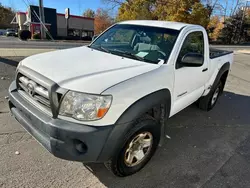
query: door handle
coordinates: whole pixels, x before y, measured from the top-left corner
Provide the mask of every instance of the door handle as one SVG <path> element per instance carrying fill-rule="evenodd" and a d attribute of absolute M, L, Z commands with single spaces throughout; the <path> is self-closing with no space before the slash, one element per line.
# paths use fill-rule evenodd
<path fill-rule="evenodd" d="M 206 68 L 201 71 L 204 72 L 205 72 L 209 69 L 207 68 Z"/>

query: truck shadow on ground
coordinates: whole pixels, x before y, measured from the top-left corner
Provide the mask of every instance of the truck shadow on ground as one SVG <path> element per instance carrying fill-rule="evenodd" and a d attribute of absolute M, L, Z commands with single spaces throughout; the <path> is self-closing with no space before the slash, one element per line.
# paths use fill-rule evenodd
<path fill-rule="evenodd" d="M 20 57 L 16 56 L 17 57 L 10 57 L 6 58 L 0 57 L 0 63 L 4 63 L 8 65 L 10 65 L 16 67 L 17 67 L 18 63 L 23 59 L 24 59 L 24 57 Z"/>
<path fill-rule="evenodd" d="M 239 146 L 250 134 L 250 96 L 245 96 L 236 94 L 229 92 L 224 92 L 217 105 L 212 111 L 206 112 L 199 110 L 196 105 L 192 105 L 168 120 L 166 132 L 172 139 L 166 139 L 164 145 L 160 147 L 146 167 L 134 175 L 124 178 L 120 178 L 116 177 L 109 172 L 103 164 L 84 164 L 99 180 L 103 184 L 108 187 L 176 187 L 200 187 L 207 183 L 218 170 L 218 166 L 223 166 L 228 159 L 236 150 Z"/>

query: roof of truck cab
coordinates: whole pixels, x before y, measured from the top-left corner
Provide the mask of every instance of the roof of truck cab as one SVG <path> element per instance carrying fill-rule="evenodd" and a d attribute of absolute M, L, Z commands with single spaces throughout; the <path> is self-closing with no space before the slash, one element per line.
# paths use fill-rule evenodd
<path fill-rule="evenodd" d="M 178 22 L 164 21 L 148 20 L 132 20 L 130 21 L 125 21 L 118 23 L 121 24 L 129 24 L 138 25 L 147 26 L 158 27 L 171 29 L 180 30 L 185 27 L 188 26 L 197 26 L 199 25 L 195 25 L 184 23 Z"/>

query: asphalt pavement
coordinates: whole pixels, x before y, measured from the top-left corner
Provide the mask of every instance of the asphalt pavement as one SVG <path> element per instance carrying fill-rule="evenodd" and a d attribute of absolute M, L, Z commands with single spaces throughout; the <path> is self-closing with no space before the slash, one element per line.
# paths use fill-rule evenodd
<path fill-rule="evenodd" d="M 90 43 L 88 42 L 80 41 L 76 42 L 64 41 L 39 41 L 22 41 L 20 40 L 16 37 L 10 37 L 0 36 L 0 48 L 18 48 L 41 49 L 64 49 L 82 46 L 88 44 Z M 234 51 L 245 49 L 250 49 L 250 45 L 211 45 L 211 47 L 213 47 L 225 50 Z"/>
<path fill-rule="evenodd" d="M 85 41 L 79 42 L 74 42 L 66 41 L 68 42 L 58 41 L 54 41 L 56 42 L 50 41 L 22 41 L 20 40 L 16 37 L 10 37 L 0 36 L 0 48 L 23 48 L 42 49 L 63 49 L 77 47 L 82 46 L 88 44 L 88 42 L 83 42 Z"/>
<path fill-rule="evenodd" d="M 250 187 L 250 118 L 249 114 L 250 110 L 250 54 L 235 54 L 235 62 L 230 73 L 223 96 L 219 100 L 217 105 L 212 111 L 208 112 L 201 111 L 194 105 L 187 108 L 170 119 L 167 124 L 166 131 L 171 139 L 166 139 L 164 145 L 158 149 L 155 155 L 144 169 L 132 176 L 124 178 L 118 178 L 109 173 L 102 164 L 84 164 L 77 162 L 72 162 L 59 159 L 54 157 L 32 138 L 15 120 L 10 114 L 5 97 L 9 86 L 15 75 L 15 69 L 18 63 L 23 58 L 15 57 L 11 59 L 0 58 L 0 175 L 0 187 L 58 187 L 62 188 L 66 187 L 79 188 L 91 187 L 138 188 L 164 188 L 168 187 L 179 188 L 246 188 Z M 14 154 L 17 151 L 21 153 L 18 155 Z"/>

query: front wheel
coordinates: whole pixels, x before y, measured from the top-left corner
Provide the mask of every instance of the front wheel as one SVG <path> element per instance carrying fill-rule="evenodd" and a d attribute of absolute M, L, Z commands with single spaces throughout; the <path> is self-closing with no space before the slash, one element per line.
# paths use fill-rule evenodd
<path fill-rule="evenodd" d="M 106 167 L 110 170 L 117 176 L 123 177 L 126 176 L 131 175 L 137 172 L 143 168 L 148 162 L 153 155 L 157 148 L 160 138 L 160 127 L 156 121 L 152 118 L 148 116 L 138 119 L 134 127 L 125 137 L 126 138 L 124 143 L 120 150 L 116 154 L 111 160 L 105 163 Z"/>

